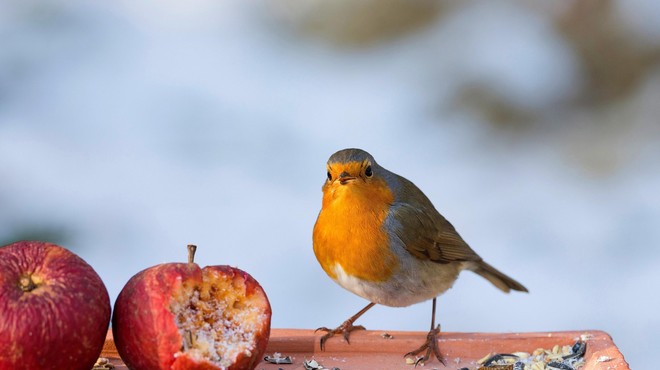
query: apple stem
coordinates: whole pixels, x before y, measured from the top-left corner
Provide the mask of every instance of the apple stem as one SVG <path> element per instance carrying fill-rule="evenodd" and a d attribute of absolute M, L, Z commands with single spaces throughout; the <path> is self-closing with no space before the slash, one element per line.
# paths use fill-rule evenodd
<path fill-rule="evenodd" d="M 188 263 L 194 263 L 194 257 L 196 252 L 197 246 L 192 244 L 190 244 L 187 246 L 188 250 Z"/>
<path fill-rule="evenodd" d="M 19 286 L 23 292 L 29 292 L 35 289 L 37 286 L 29 275 L 24 275 L 26 276 L 22 276 L 19 280 Z"/>

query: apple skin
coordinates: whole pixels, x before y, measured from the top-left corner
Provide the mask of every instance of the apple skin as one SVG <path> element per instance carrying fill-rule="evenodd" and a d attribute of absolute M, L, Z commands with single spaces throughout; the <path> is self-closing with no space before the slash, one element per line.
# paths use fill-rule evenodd
<path fill-rule="evenodd" d="M 112 320 L 112 329 L 115 344 L 121 357 L 130 369 L 169 369 L 174 361 L 173 355 L 181 348 L 182 338 L 175 323 L 174 315 L 169 311 L 169 301 L 176 291 L 181 289 L 184 284 L 201 284 L 202 278 L 201 270 L 197 265 L 182 263 L 168 263 L 159 265 L 143 270 L 131 278 L 121 291 L 115 303 Z"/>
<path fill-rule="evenodd" d="M 271 310 L 267 297 L 258 282 L 246 272 L 230 266 L 209 266 L 202 268 L 193 263 L 165 263 L 148 268 L 133 276 L 122 289 L 115 303 L 112 321 L 113 336 L 119 355 L 130 370 L 235 370 L 254 369 L 261 360 L 269 338 Z M 180 352 L 184 341 L 176 324 L 176 317 L 170 308 L 173 297 L 178 296 L 183 288 L 191 289 L 203 286 L 205 277 L 217 274 L 242 281 L 240 295 L 263 297 L 264 315 L 255 336 L 254 347 L 250 354 L 240 353 L 230 366 L 223 367 L 205 359 L 194 358 Z M 216 289 L 225 289 L 229 287 L 215 285 Z"/>
<path fill-rule="evenodd" d="M 90 370 L 102 351 L 109 324 L 111 308 L 107 290 L 101 279 L 91 266 L 71 251 L 51 243 L 36 241 L 21 241 L 0 248 L 0 370 L 54 370 L 58 369 L 77 370 Z"/>

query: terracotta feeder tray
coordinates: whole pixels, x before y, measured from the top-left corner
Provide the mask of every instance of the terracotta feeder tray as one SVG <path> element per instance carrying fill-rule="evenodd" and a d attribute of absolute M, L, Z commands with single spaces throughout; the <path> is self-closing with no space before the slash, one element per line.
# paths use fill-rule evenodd
<path fill-rule="evenodd" d="M 290 357 L 293 364 L 274 364 L 263 361 L 255 368 L 259 370 L 305 370 L 305 361 L 325 369 L 354 370 L 368 370 L 372 369 L 387 370 L 392 369 L 413 370 L 416 366 L 407 362 L 403 354 L 420 346 L 426 338 L 426 332 L 383 331 L 379 330 L 355 331 L 350 335 L 350 344 L 346 343 L 340 335 L 327 340 L 325 351 L 319 349 L 319 339 L 322 334 L 307 329 L 273 329 L 266 352 L 269 357 Z M 476 362 L 490 354 L 522 352 L 533 353 L 537 348 L 551 349 L 555 346 L 571 346 L 581 339 L 587 343 L 584 355 L 584 365 L 579 370 L 604 370 L 608 369 L 629 370 L 628 365 L 608 334 L 603 331 L 580 331 L 494 334 L 486 333 L 440 333 L 440 349 L 447 363 L 446 367 L 434 358 L 424 365 L 417 366 L 417 369 L 464 369 L 475 370 L 482 366 Z M 116 370 L 123 370 L 127 369 L 119 357 L 110 331 L 107 336 L 102 356 L 108 358 Z"/>

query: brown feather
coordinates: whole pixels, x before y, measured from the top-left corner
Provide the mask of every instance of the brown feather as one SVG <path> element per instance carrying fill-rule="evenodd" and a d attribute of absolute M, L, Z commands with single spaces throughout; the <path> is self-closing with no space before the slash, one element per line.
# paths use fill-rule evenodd
<path fill-rule="evenodd" d="M 515 280 L 504 274 L 482 260 L 476 264 L 475 268 L 472 269 L 474 272 L 487 279 L 497 287 L 503 291 L 507 293 L 511 290 L 514 290 L 524 292 L 528 292 L 527 288 Z"/>
<path fill-rule="evenodd" d="M 481 259 L 460 236 L 451 223 L 444 218 L 434 207 L 428 198 L 411 182 L 399 176 L 402 186 L 402 201 L 392 205 L 391 210 L 396 220 L 402 226 L 395 232 L 409 252 L 419 258 L 425 258 L 438 263 L 445 263 L 467 261 L 480 261 Z"/>
<path fill-rule="evenodd" d="M 394 232 L 403 243 L 405 248 L 417 258 L 430 260 L 438 263 L 469 262 L 468 268 L 486 279 L 504 292 L 512 290 L 527 292 L 528 290 L 521 284 L 504 274 L 485 262 L 461 237 L 450 222 L 443 217 L 435 208 L 427 197 L 411 181 L 399 176 L 402 185 L 401 200 L 393 205 L 390 210 L 401 227 Z"/>

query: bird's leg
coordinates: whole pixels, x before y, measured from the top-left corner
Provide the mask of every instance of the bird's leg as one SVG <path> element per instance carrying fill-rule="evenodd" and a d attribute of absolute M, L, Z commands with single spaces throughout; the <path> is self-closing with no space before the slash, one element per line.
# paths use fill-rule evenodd
<path fill-rule="evenodd" d="M 376 304 L 372 302 L 365 307 L 357 313 L 342 323 L 341 325 L 334 329 L 330 329 L 326 327 L 321 327 L 315 330 L 318 331 L 326 331 L 327 333 L 321 337 L 320 342 L 320 347 L 323 351 L 326 340 L 338 333 L 342 333 L 344 338 L 346 342 L 350 344 L 349 339 L 350 332 L 357 330 L 365 330 L 365 327 L 361 325 L 355 326 L 352 324 L 368 310 Z"/>
<path fill-rule="evenodd" d="M 417 349 L 412 351 L 405 354 L 404 357 L 415 356 L 420 353 L 426 350 L 426 352 L 424 356 L 417 359 L 415 363 L 415 367 L 416 366 L 421 363 L 422 364 L 429 360 L 432 352 L 438 360 L 444 365 L 446 366 L 446 363 L 441 354 L 439 349 L 438 342 L 438 338 L 440 331 L 440 325 L 435 326 L 436 298 L 434 298 L 432 305 L 432 314 L 431 327 L 429 332 L 425 343 Z"/>

